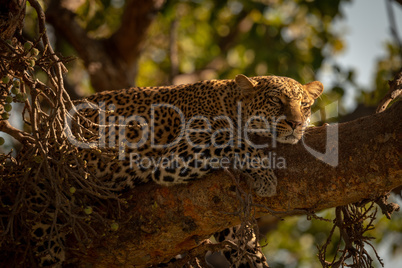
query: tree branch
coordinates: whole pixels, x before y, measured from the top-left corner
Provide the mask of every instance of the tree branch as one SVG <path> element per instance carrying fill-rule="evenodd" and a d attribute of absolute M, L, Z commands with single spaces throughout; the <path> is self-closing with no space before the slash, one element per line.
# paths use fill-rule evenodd
<path fill-rule="evenodd" d="M 94 39 L 89 37 L 86 31 L 74 20 L 75 14 L 63 6 L 63 0 L 56 1 L 52 1 L 46 13 L 47 21 L 53 25 L 58 33 L 62 34 L 65 39 L 72 45 L 77 52 L 80 58 L 82 58 L 90 76 L 92 85 L 96 91 L 100 91 L 111 90 L 130 87 L 134 85 L 135 77 L 136 62 L 140 54 L 144 37 L 154 17 L 152 15 L 164 2 L 163 0 L 145 1 L 138 2 L 133 0 L 127 1 L 120 28 L 108 39 Z"/>
<path fill-rule="evenodd" d="M 20 142 L 20 143 L 25 144 L 28 142 L 30 143 L 34 143 L 34 139 L 27 133 L 19 130 L 12 126 L 8 121 L 9 120 L 0 120 L 0 132 L 3 132 L 8 134 Z"/>
<path fill-rule="evenodd" d="M 145 37 L 147 33 L 147 30 L 155 17 L 157 12 L 162 6 L 166 0 L 129 0 L 126 4 L 120 28 L 106 41 L 109 45 L 114 47 L 121 57 L 125 59 L 128 64 L 134 64 L 137 60 L 140 54 Z"/>
<path fill-rule="evenodd" d="M 280 144 L 271 151 L 271 156 L 282 157 L 286 160 L 286 169 L 275 170 L 278 180 L 277 195 L 271 198 L 254 197 L 255 211 L 257 217 L 269 213 L 268 208 L 277 212 L 279 216 L 315 211 L 356 202 L 365 199 L 372 199 L 385 194 L 402 183 L 402 163 L 401 159 L 402 145 L 402 123 L 400 119 L 402 112 L 402 102 L 399 102 L 384 112 L 350 122 L 339 124 L 339 164 L 334 168 L 312 156 L 301 143 L 293 146 Z M 166 261 L 177 254 L 194 248 L 215 232 L 240 223 L 238 215 L 239 200 L 235 192 L 235 183 L 229 174 L 221 171 L 189 184 L 172 187 L 164 187 L 151 183 L 134 189 L 122 197 L 127 198 L 128 206 L 121 222 L 119 231 L 96 239 L 84 256 L 70 250 L 70 256 L 79 256 L 80 265 L 84 266 L 90 263 L 96 267 L 110 267 L 118 265 L 141 267 Z M 311 129 L 306 135 L 305 143 L 319 151 L 323 152 L 327 143 L 326 138 L 326 126 Z M 328 150 L 335 157 L 337 142 L 335 132 L 331 132 Z M 242 179 L 241 186 L 248 189 Z"/>
<path fill-rule="evenodd" d="M 399 73 L 395 76 L 393 80 L 389 82 L 390 89 L 380 102 L 377 108 L 376 112 L 379 113 L 384 111 L 388 106 L 390 102 L 394 100 L 398 97 L 402 95 L 402 68 Z"/>
<path fill-rule="evenodd" d="M 394 1 L 402 5 L 402 0 L 396 0 Z"/>

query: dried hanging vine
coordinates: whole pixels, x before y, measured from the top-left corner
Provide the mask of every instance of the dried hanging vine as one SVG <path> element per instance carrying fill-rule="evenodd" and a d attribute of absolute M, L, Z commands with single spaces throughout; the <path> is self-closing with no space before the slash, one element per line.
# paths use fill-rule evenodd
<path fill-rule="evenodd" d="M 318 257 L 323 267 L 355 267 L 368 268 L 373 267 L 373 259 L 368 252 L 365 245 L 371 246 L 376 258 L 383 267 L 384 265 L 375 248 L 370 242 L 374 237 L 367 236 L 365 233 L 375 228 L 373 222 L 376 218 L 377 209 L 374 206 L 374 202 L 368 205 L 364 204 L 352 204 L 345 206 L 337 207 L 335 212 L 336 216 L 334 220 L 334 225 L 328 237 L 326 242 L 319 250 Z M 339 229 L 340 239 L 337 243 L 336 248 L 335 258 L 330 262 L 326 260 L 327 247 L 331 244 L 334 233 L 336 229 Z"/>
<path fill-rule="evenodd" d="M 37 13 L 39 30 L 38 38 L 32 42 L 24 40 L 22 36 L 17 35 L 8 40 L 0 40 L 0 116 L 0 131 L 10 135 L 23 145 L 15 157 L 11 152 L 7 154 L 0 154 L 0 243 L 1 247 L 0 260 L 13 258 L 17 262 L 22 259 L 29 263 L 35 256 L 29 242 L 33 225 L 38 222 L 51 222 L 50 236 L 57 236 L 60 232 L 74 234 L 75 239 L 82 245 L 94 235 L 106 231 L 116 230 L 119 226 L 113 221 L 119 217 L 121 201 L 112 190 L 102 186 L 96 178 L 91 175 L 86 166 L 86 162 L 81 158 L 78 149 L 68 141 L 67 136 L 71 133 L 65 123 L 67 118 L 74 120 L 69 111 L 74 111 L 74 105 L 64 87 L 63 74 L 67 71 L 63 63 L 72 59 L 59 56 L 53 50 L 46 32 L 44 11 L 36 0 L 28 0 Z M 23 130 L 19 130 L 10 123 L 10 113 L 14 116 L 20 116 L 20 120 L 24 123 Z M 42 70 L 47 76 L 47 84 L 35 78 L 35 70 Z M 13 110 L 18 103 L 23 104 L 23 109 L 21 114 Z M 75 126 L 82 131 L 86 131 L 76 121 Z M 4 138 L 0 138 L 0 145 L 4 142 Z M 96 203 L 96 208 L 90 205 Z"/>

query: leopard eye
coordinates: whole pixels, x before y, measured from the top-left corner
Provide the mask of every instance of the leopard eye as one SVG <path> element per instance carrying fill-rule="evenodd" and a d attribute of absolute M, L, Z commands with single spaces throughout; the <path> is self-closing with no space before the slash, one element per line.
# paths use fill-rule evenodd
<path fill-rule="evenodd" d="M 281 104 L 281 100 L 277 97 L 270 97 L 270 101 L 277 104 Z"/>
<path fill-rule="evenodd" d="M 308 107 L 310 103 L 308 102 L 303 102 L 302 101 L 301 106 L 305 108 Z"/>

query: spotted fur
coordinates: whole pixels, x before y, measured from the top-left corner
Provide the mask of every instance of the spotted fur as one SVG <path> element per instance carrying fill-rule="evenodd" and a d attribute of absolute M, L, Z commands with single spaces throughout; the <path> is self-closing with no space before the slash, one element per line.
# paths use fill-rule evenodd
<path fill-rule="evenodd" d="M 235 80 L 220 80 L 204 81 L 193 84 L 151 88 L 132 88 L 118 91 L 98 93 L 78 103 L 91 103 L 96 107 L 106 109 L 100 114 L 98 109 L 84 109 L 84 113 L 92 122 L 109 125 L 104 129 L 106 135 L 104 141 L 106 147 L 114 147 L 123 153 L 115 161 L 105 160 L 91 153 L 86 156 L 97 177 L 110 176 L 109 183 L 117 188 L 129 188 L 152 180 L 159 184 L 168 186 L 197 179 L 214 170 L 201 165 L 194 157 L 196 154 L 203 159 L 215 157 L 219 159 L 226 158 L 231 162 L 236 154 L 240 157 L 263 158 L 265 153 L 251 146 L 244 136 L 238 135 L 237 129 L 247 127 L 253 129 L 266 129 L 266 123 L 259 118 L 265 118 L 270 126 L 270 130 L 258 133 L 259 135 L 270 136 L 276 135 L 277 142 L 295 144 L 301 137 L 310 117 L 310 107 L 322 91 L 322 85 L 319 81 L 303 85 L 290 78 L 273 76 L 265 76 L 250 78 L 239 74 Z M 249 176 L 258 195 L 271 196 L 275 194 L 276 178 L 272 170 L 252 169 L 248 168 L 242 171 Z M 171 166 L 164 168 L 133 164 L 133 162 L 146 159 L 158 159 L 162 157 L 171 159 Z M 198 132 L 184 132 L 184 122 L 186 127 L 198 130 Z M 88 125 L 88 128 L 98 134 L 100 128 Z M 159 148 L 158 145 L 176 143 L 168 148 Z M 184 167 L 180 161 L 188 163 L 188 167 Z M 118 116 L 123 116 L 123 120 L 119 121 Z M 254 115 L 254 120 L 247 122 Z M 236 130 L 230 133 L 230 129 Z"/>
<path fill-rule="evenodd" d="M 214 234 L 214 238 L 215 238 L 217 242 L 221 242 L 228 241 L 233 242 L 236 246 L 236 248 L 227 248 L 223 249 L 220 253 L 228 260 L 228 267 L 239 268 L 268 268 L 269 266 L 265 257 L 261 250 L 261 247 L 256 237 L 254 230 L 248 226 L 249 228 L 246 229 L 247 232 L 243 235 L 247 237 L 245 244 L 239 243 L 239 241 L 243 241 L 239 236 L 239 226 L 235 226 L 237 227 L 228 228 L 221 232 Z M 207 256 L 212 253 L 208 252 Z"/>

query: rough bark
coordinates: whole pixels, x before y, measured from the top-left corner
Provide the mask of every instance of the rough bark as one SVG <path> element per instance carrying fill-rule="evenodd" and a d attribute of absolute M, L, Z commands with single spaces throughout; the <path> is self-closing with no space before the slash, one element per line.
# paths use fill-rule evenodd
<path fill-rule="evenodd" d="M 25 4 L 26 0 L 0 0 L 0 38 L 5 40 L 10 39 L 16 35 L 14 34 L 20 35 L 22 30 L 25 16 L 25 9 L 26 5 Z"/>
<path fill-rule="evenodd" d="M 74 20 L 75 14 L 72 10 L 67 8 L 63 0 L 56 0 L 51 2 L 50 6 L 46 12 L 47 22 L 53 25 L 58 33 L 64 37 L 74 48 L 77 52 L 78 56 L 84 61 L 85 66 L 88 70 L 93 88 L 97 91 L 114 90 L 116 89 L 127 88 L 134 85 L 136 69 L 136 63 L 141 51 L 145 35 L 149 26 L 153 20 L 156 12 L 163 4 L 165 0 L 155 0 L 151 1 L 145 0 L 138 1 L 132 0 L 126 2 L 122 19 L 121 27 L 110 38 L 104 39 L 97 39 L 91 38 L 85 30 Z"/>
<path fill-rule="evenodd" d="M 286 161 L 286 169 L 275 170 L 278 178 L 277 195 L 271 198 L 254 197 L 254 203 L 265 205 L 255 207 L 257 217 L 269 213 L 266 208 L 276 211 L 279 216 L 304 213 L 302 211 L 317 211 L 327 208 L 344 205 L 366 199 L 372 199 L 387 193 L 395 187 L 402 185 L 402 163 L 401 159 L 402 145 L 402 102 L 398 102 L 382 113 L 339 124 L 339 164 L 333 168 L 311 155 L 301 143 L 294 145 L 279 145 L 269 151 L 276 153 L 276 158 L 283 157 Z M 193 249 L 204 239 L 208 238 L 211 233 L 240 223 L 237 213 L 240 205 L 233 177 L 223 170 L 189 184 L 172 187 L 166 187 L 150 184 L 135 188 L 125 196 L 130 204 L 120 224 L 120 230 L 113 234 L 97 239 L 88 250 L 85 256 L 79 256 L 81 267 L 87 267 L 90 263 L 94 267 L 143 267 L 165 261 L 179 253 Z M 322 152 L 326 145 L 326 126 L 311 129 L 306 136 L 305 143 Z M 336 153 L 336 140 L 331 137 L 328 148 L 331 152 Z M 243 179 L 239 186 L 247 190 L 247 186 Z M 77 256 L 77 252 L 72 251 L 69 256 Z"/>

